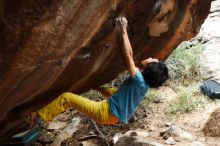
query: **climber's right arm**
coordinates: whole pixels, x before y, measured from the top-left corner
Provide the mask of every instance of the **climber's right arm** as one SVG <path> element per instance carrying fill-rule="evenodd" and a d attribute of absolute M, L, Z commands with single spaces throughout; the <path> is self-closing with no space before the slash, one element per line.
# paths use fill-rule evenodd
<path fill-rule="evenodd" d="M 120 18 L 116 19 L 116 25 L 119 25 L 120 29 L 120 34 L 122 41 L 122 51 L 124 59 L 127 65 L 130 76 L 134 77 L 138 69 L 137 68 L 135 65 L 133 58 L 133 53 L 132 49 L 128 35 L 127 30 L 127 21 L 125 17 Z"/>

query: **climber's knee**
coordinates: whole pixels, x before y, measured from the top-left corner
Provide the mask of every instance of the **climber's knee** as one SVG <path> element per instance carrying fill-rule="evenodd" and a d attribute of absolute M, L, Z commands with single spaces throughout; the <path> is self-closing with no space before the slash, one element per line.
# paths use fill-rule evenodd
<path fill-rule="evenodd" d="M 61 94 L 62 99 L 63 98 L 67 98 L 72 96 L 74 94 L 70 92 L 65 92 Z"/>
<path fill-rule="evenodd" d="M 60 97 L 63 98 L 61 99 L 67 102 L 75 102 L 77 98 L 78 99 L 82 97 L 81 96 L 74 94 L 70 92 L 66 92 L 62 93 Z"/>
<path fill-rule="evenodd" d="M 62 105 L 65 109 L 68 108 L 70 108 L 72 104 L 72 103 L 69 102 L 75 102 L 73 100 L 74 94 L 70 92 L 65 92 L 61 94 L 60 97 L 59 96 Z"/>

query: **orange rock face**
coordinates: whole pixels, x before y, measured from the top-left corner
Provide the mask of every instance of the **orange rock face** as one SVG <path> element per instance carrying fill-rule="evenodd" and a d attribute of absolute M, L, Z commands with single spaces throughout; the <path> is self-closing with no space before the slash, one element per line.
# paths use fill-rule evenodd
<path fill-rule="evenodd" d="M 68 91 L 79 93 L 92 87 L 103 84 L 115 78 L 119 72 L 123 71 L 125 67 L 120 50 L 120 45 L 118 41 L 114 27 L 114 19 L 119 16 L 126 16 L 129 22 L 128 32 L 134 52 L 134 58 L 137 65 L 139 65 L 141 60 L 147 57 L 156 57 L 162 60 L 166 59 L 179 43 L 196 35 L 202 24 L 209 12 L 211 0 L 175 0 L 171 1 L 165 0 L 110 0 L 91 0 L 87 1 L 83 0 L 37 0 L 33 1 L 27 0 L 1 0 L 0 5 L 0 79 L 0 130 L 1 140 L 14 133 L 24 129 L 23 122 L 20 113 L 24 110 L 37 110 L 43 106 L 63 92 Z"/>

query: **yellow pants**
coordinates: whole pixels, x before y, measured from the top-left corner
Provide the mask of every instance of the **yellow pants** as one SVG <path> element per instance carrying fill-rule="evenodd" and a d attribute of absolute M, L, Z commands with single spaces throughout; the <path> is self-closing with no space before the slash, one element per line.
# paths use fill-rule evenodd
<path fill-rule="evenodd" d="M 97 123 L 102 124 L 115 124 L 119 122 L 119 119 L 112 114 L 109 109 L 109 105 L 107 100 L 104 100 L 100 102 L 96 102 L 83 97 L 72 93 L 66 92 L 60 95 L 60 96 L 44 107 L 38 111 L 39 116 L 45 121 L 49 121 L 54 117 L 63 112 L 68 108 L 71 107 L 80 112 L 85 114 L 89 117 L 96 121 Z M 113 94 L 116 90 L 115 88 L 104 88 L 100 87 L 96 89 L 99 91 L 104 95 L 109 95 Z"/>

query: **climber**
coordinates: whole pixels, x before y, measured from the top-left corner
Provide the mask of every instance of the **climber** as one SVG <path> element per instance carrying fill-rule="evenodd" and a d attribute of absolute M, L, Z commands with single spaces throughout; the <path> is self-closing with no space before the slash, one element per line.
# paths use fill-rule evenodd
<path fill-rule="evenodd" d="M 127 65 L 127 68 L 130 75 L 124 82 L 117 91 L 113 88 L 108 88 L 98 87 L 96 91 L 100 91 L 104 95 L 109 97 L 109 99 L 98 102 L 93 101 L 75 94 L 67 92 L 60 95 L 60 96 L 37 112 L 27 112 L 25 113 L 27 117 L 26 120 L 31 126 L 35 123 L 38 118 L 45 122 L 50 121 L 54 117 L 68 108 L 71 107 L 86 115 L 95 121 L 100 124 L 115 124 L 121 122 L 128 123 L 128 121 L 137 108 L 139 104 L 143 99 L 148 90 L 149 87 L 154 88 L 161 86 L 168 78 L 168 70 L 165 64 L 157 59 L 153 58 L 149 58 L 142 61 L 143 69 L 138 69 L 134 64 L 132 48 L 128 37 L 127 28 L 127 21 L 125 17 L 116 19 L 116 29 L 122 42 L 122 48 L 123 57 Z"/>

